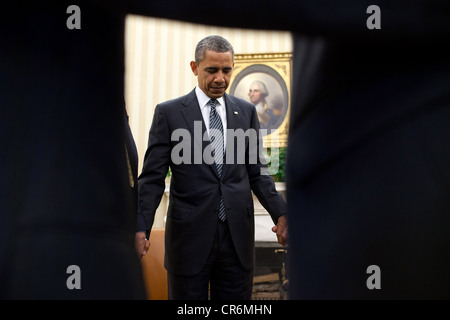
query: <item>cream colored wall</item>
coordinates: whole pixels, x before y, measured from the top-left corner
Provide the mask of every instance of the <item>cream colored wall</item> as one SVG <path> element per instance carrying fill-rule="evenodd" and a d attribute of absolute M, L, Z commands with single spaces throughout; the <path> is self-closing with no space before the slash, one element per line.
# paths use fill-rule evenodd
<path fill-rule="evenodd" d="M 152 122 L 154 107 L 159 103 L 186 94 L 195 87 L 197 80 L 192 73 L 189 63 L 194 57 L 194 53 L 197 42 L 206 36 L 214 34 L 221 35 L 230 41 L 234 48 L 236 54 L 255 53 L 292 52 L 292 39 L 290 33 L 286 32 L 249 30 L 215 27 L 131 15 L 126 19 L 126 60 L 125 95 L 130 124 L 138 151 L 139 159 L 139 172 L 141 171 L 148 140 L 148 133 Z M 163 219 L 167 202 L 167 196 L 164 196 L 155 219 L 154 227 L 164 227 Z"/>

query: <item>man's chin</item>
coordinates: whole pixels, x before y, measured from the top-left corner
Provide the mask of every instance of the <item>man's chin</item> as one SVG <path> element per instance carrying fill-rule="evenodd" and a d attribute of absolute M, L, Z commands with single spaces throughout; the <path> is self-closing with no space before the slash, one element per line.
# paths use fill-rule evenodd
<path fill-rule="evenodd" d="M 225 92 L 225 90 L 220 90 L 216 89 L 218 90 L 211 89 L 210 91 L 209 89 L 209 97 L 216 99 L 217 99 L 223 96 Z"/>

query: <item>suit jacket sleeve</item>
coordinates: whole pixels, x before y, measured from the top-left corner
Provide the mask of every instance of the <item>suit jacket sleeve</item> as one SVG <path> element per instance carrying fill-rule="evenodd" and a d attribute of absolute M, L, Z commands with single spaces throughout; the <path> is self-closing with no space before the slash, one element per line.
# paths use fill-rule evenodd
<path fill-rule="evenodd" d="M 144 217 L 146 230 L 148 234 L 153 224 L 156 210 L 160 203 L 165 187 L 165 178 L 169 168 L 171 149 L 170 134 L 163 108 L 158 104 L 155 109 L 153 121 L 150 130 L 147 150 L 145 154 L 142 172 L 138 180 L 140 210 Z"/>
<path fill-rule="evenodd" d="M 258 135 L 257 144 L 249 143 L 249 148 L 247 158 L 247 168 L 251 189 L 265 209 L 269 212 L 275 225 L 278 221 L 278 217 L 287 213 L 287 208 L 286 203 L 279 192 L 276 190 L 274 182 L 268 171 L 267 162 L 262 154 L 262 138 L 259 130 L 260 127 L 256 109 L 253 105 L 252 111 L 251 124 L 251 128 L 255 130 Z M 251 160 L 256 155 L 257 162 L 253 164 Z"/>

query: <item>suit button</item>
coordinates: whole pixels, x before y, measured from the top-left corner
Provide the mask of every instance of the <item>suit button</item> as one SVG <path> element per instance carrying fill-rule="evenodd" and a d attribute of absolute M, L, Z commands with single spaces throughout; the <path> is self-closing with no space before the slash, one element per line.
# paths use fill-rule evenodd
<path fill-rule="evenodd" d="M 221 181 L 220 184 L 220 186 L 223 186 L 224 185 Z"/>

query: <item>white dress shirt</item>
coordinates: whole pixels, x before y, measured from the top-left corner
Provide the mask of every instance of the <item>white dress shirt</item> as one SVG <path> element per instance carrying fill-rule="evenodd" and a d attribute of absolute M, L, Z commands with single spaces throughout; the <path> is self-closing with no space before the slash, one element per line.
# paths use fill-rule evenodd
<path fill-rule="evenodd" d="M 209 136 L 209 131 L 210 109 L 211 109 L 209 104 L 210 98 L 196 85 L 195 91 L 200 108 L 206 128 Z M 226 146 L 226 133 L 227 125 L 226 114 L 225 101 L 223 96 L 215 100 L 217 100 L 216 106 L 216 110 L 221 119 L 224 132 L 224 146 Z"/>

